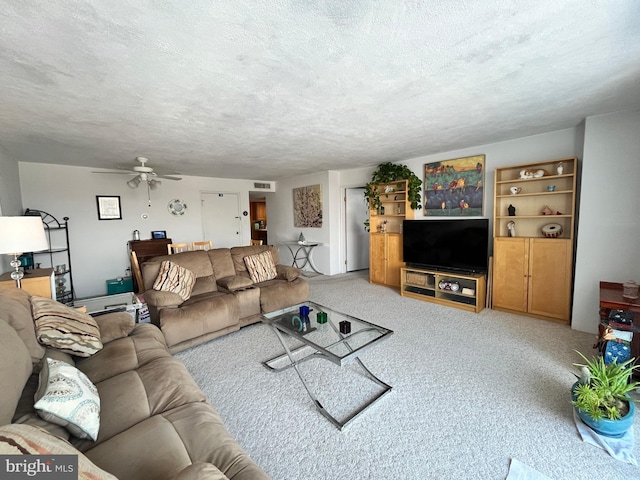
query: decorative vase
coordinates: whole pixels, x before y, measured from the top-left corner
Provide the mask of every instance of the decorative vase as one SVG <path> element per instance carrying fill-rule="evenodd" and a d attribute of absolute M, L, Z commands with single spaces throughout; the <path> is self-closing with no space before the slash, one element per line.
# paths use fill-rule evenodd
<path fill-rule="evenodd" d="M 625 416 L 617 420 L 613 420 L 606 418 L 596 420 L 590 415 L 574 406 L 580 419 L 597 433 L 607 437 L 620 438 L 634 425 L 635 405 L 633 401 L 629 401 L 629 411 Z M 575 382 L 571 389 L 572 400 L 576 399 L 574 392 L 580 382 Z"/>
<path fill-rule="evenodd" d="M 302 232 L 301 232 L 299 236 L 298 243 L 300 244 L 302 244 L 306 243 L 305 237 L 304 236 Z"/>

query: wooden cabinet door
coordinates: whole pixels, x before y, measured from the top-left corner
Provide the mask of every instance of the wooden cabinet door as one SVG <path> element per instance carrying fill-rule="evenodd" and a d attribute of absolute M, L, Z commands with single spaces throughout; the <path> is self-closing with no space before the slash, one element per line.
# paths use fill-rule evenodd
<path fill-rule="evenodd" d="M 571 241 L 567 239 L 541 239 L 531 238 L 530 243 L 528 309 L 529 313 L 562 320 L 569 321 L 570 315 L 571 281 L 572 271 Z"/>
<path fill-rule="evenodd" d="M 494 242 L 493 277 L 493 306 L 499 308 L 522 312 L 527 312 L 527 307 L 528 268 L 529 260 L 529 239 L 523 238 L 496 237 Z"/>
<path fill-rule="evenodd" d="M 386 278 L 386 267 L 387 263 L 386 258 L 387 254 L 385 234 L 371 233 L 370 236 L 370 282 L 372 283 L 385 284 Z"/>
<path fill-rule="evenodd" d="M 386 280 L 385 284 L 391 286 L 399 288 L 401 283 L 401 268 L 404 266 L 402 252 L 403 248 L 402 235 L 398 234 L 386 234 L 387 250 Z"/>

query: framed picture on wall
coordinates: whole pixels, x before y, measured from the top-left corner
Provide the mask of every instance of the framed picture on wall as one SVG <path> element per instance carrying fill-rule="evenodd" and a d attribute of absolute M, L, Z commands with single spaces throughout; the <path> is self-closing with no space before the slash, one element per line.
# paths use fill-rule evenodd
<path fill-rule="evenodd" d="M 483 216 L 483 208 L 485 155 L 477 155 L 425 164 L 424 170 L 423 195 L 424 211 L 425 215 L 434 216 Z"/>
<path fill-rule="evenodd" d="M 97 207 L 98 215 L 98 220 L 121 220 L 122 218 L 120 196 L 96 196 Z"/>

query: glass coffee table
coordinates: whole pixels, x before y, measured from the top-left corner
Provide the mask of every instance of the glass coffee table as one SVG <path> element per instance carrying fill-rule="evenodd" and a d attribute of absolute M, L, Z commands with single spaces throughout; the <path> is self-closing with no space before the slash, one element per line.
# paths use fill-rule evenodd
<path fill-rule="evenodd" d="M 366 321 L 333 310 L 312 302 L 305 303 L 262 315 L 262 321 L 272 328 L 286 352 L 262 363 L 276 373 L 293 367 L 320 413 L 341 430 L 375 402 L 391 391 L 392 387 L 379 379 L 365 366 L 359 356 L 366 351 L 393 334 L 393 331 Z M 347 362 L 354 361 L 363 370 L 367 378 L 383 389 L 340 421 L 329 413 L 323 406 L 298 367 L 301 363 L 313 358 L 322 358 L 342 367 Z M 293 349 L 288 346 L 287 337 L 295 338 L 301 345 Z M 301 307 L 307 307 L 310 311 L 308 317 L 300 314 Z M 284 361 L 284 366 L 276 366 Z"/>

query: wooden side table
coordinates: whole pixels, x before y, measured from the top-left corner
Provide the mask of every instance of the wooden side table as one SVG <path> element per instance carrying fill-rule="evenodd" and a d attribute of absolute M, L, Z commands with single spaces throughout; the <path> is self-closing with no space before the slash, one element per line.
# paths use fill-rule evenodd
<path fill-rule="evenodd" d="M 640 299 L 630 299 L 622 297 L 623 289 L 623 284 L 619 283 L 600 281 L 600 316 L 601 320 L 607 319 L 612 308 L 631 312 L 634 317 L 634 324 L 636 328 L 640 328 Z M 640 332 L 635 332 L 631 342 L 631 357 L 638 359 L 640 356 Z M 640 372 L 635 372 L 633 377 L 640 377 Z"/>
<path fill-rule="evenodd" d="M 54 272 L 53 268 L 45 268 L 43 269 L 34 269 L 25 271 L 25 275 L 21 280 L 21 288 L 30 294 L 55 299 L 55 295 Z M 11 278 L 11 272 L 6 272 L 0 276 L 0 288 L 11 288 L 16 286 L 15 280 Z"/>

